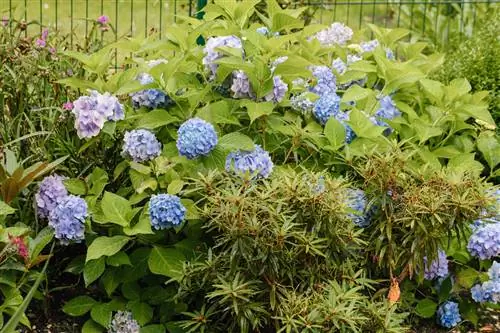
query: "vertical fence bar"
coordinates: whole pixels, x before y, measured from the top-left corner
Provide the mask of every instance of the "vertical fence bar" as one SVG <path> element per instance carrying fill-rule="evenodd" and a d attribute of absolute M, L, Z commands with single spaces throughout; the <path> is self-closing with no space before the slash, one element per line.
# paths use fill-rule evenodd
<path fill-rule="evenodd" d="M 148 0 L 145 0 L 145 29 L 144 36 L 147 37 L 148 20 Z"/>
<path fill-rule="evenodd" d="M 427 3 L 428 2 L 424 1 L 424 11 L 423 20 L 422 35 L 425 36 L 426 19 L 427 19 L 426 15 L 427 7 Z M 438 16 L 437 14 L 436 16 Z"/>
<path fill-rule="evenodd" d="M 161 0 L 159 0 L 160 9 L 159 14 L 159 34 L 160 40 L 162 37 L 162 21 L 163 5 L 163 1 Z"/>
<path fill-rule="evenodd" d="M 70 49 L 74 48 L 73 47 L 73 32 L 74 34 L 73 27 L 73 0 L 70 0 Z"/>
<path fill-rule="evenodd" d="M 28 21 L 27 16 L 27 0 L 25 0 L 24 3 L 24 21 L 26 22 Z M 28 34 L 27 27 L 24 31 L 24 34 L 26 38 Z"/>
<path fill-rule="evenodd" d="M 40 33 L 42 33 L 43 17 L 43 5 L 41 0 L 40 0 L 39 5 L 39 27 Z M 26 12 L 26 7 L 25 10 Z"/>
<path fill-rule="evenodd" d="M 462 0 L 460 8 L 461 8 L 460 19 L 459 37 L 460 42 L 462 39 L 462 35 L 464 27 L 464 7 L 465 5 L 464 0 Z"/>
<path fill-rule="evenodd" d="M 438 30 L 438 22 L 440 15 L 439 16 L 441 5 L 441 0 L 439 0 L 437 5 L 436 6 L 436 10 L 437 16 L 436 14 L 435 22 L 434 31 L 437 32 Z M 443 40 L 442 42 L 444 42 Z"/>
<path fill-rule="evenodd" d="M 401 5 L 402 7 L 401 1 L 399 2 L 398 11 L 397 26 L 398 27 L 400 27 L 401 10 Z"/>
<path fill-rule="evenodd" d="M 389 27 L 388 26 L 389 16 L 389 1 L 386 1 L 386 9 L 384 21 L 385 21 L 385 28 Z"/>
<path fill-rule="evenodd" d="M 178 22 L 177 21 L 177 0 L 174 0 L 174 23 Z"/>
<path fill-rule="evenodd" d="M 337 1 L 335 0 L 334 9 L 334 15 L 333 19 L 334 23 L 336 21 L 337 13 Z M 322 23 L 322 19 L 321 18 L 320 23 Z M 322 1 L 323 3 L 323 0 Z"/>
<path fill-rule="evenodd" d="M 118 1 L 119 0 L 116 0 L 115 3 L 115 42 L 117 42 L 118 38 L 119 20 Z M 117 48 L 115 48 L 114 62 L 115 62 L 115 71 L 116 73 L 118 69 L 117 62 L 117 56 L 118 56 L 117 52 Z"/>
<path fill-rule="evenodd" d="M 55 27 L 57 31 L 58 29 L 58 0 L 55 0 Z"/>
<path fill-rule="evenodd" d="M 90 1 L 86 0 L 86 7 L 85 11 L 86 13 L 85 28 L 85 37 L 88 38 L 88 23 L 89 11 L 88 13 L 89 9 L 89 2 Z"/>
<path fill-rule="evenodd" d="M 347 17 L 347 21 L 346 25 L 349 26 L 350 17 L 349 13 L 350 15 L 350 9 L 351 3 L 350 5 L 350 0 L 348 0 L 347 5 L 347 11 L 346 15 Z"/>
<path fill-rule="evenodd" d="M 131 0 L 131 5 L 130 10 L 131 8 L 130 15 L 130 36 L 133 37 L 133 16 L 134 4 L 134 0 Z"/>
<path fill-rule="evenodd" d="M 363 7 L 364 7 L 362 3 L 360 6 L 359 16 L 358 29 L 361 29 L 362 23 L 362 17 Z"/>

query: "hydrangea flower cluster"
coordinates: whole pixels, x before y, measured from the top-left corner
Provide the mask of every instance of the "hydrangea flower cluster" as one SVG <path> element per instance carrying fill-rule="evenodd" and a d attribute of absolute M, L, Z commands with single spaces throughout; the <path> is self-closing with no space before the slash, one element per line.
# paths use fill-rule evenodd
<path fill-rule="evenodd" d="M 59 239 L 62 244 L 67 244 L 71 241 L 79 242 L 84 239 L 85 221 L 88 215 L 87 210 L 87 203 L 82 198 L 72 195 L 68 195 L 50 212 L 49 219 L 49 225 L 54 229 L 55 237 Z"/>
<path fill-rule="evenodd" d="M 122 156 L 131 158 L 135 162 L 143 162 L 151 160 L 160 155 L 161 151 L 161 144 L 153 133 L 147 130 L 141 129 L 136 130 L 127 131 L 124 136 L 124 143 L 122 149 Z"/>
<path fill-rule="evenodd" d="M 376 39 L 366 42 L 362 42 L 360 45 L 361 48 L 363 52 L 371 52 L 375 50 L 380 44 L 378 40 Z"/>
<path fill-rule="evenodd" d="M 384 96 L 379 100 L 380 107 L 375 113 L 373 118 L 371 118 L 372 122 L 379 126 L 386 127 L 388 128 L 384 131 L 386 135 L 390 134 L 392 132 L 392 128 L 383 120 L 385 119 L 390 120 L 401 115 L 401 112 L 397 108 L 390 96 Z"/>
<path fill-rule="evenodd" d="M 192 118 L 183 123 L 178 130 L 178 138 L 176 144 L 179 151 L 180 155 L 187 157 L 188 159 L 192 159 L 209 154 L 215 147 L 218 141 L 217 135 L 213 126 L 209 123 L 199 118 Z"/>
<path fill-rule="evenodd" d="M 288 86 L 281 78 L 281 76 L 274 76 L 273 79 L 273 90 L 263 98 L 267 101 L 272 101 L 276 103 L 280 102 L 285 97 L 286 93 L 288 90 Z"/>
<path fill-rule="evenodd" d="M 306 94 L 305 92 L 300 94 L 292 96 L 290 99 L 290 102 L 293 109 L 301 112 L 305 114 L 311 112 L 313 110 L 315 103 L 310 100 L 307 96 L 307 92 Z"/>
<path fill-rule="evenodd" d="M 329 118 L 339 113 L 340 107 L 340 97 L 334 93 L 332 94 L 327 94 L 323 95 L 318 99 L 316 101 L 313 108 L 313 114 L 316 119 L 321 123 L 319 124 L 325 125 Z"/>
<path fill-rule="evenodd" d="M 440 325 L 447 328 L 451 328 L 455 326 L 462 320 L 459 311 L 458 303 L 450 301 L 447 301 L 441 305 L 438 309 L 437 313 L 438 321 Z"/>
<path fill-rule="evenodd" d="M 488 224 L 481 225 L 476 228 L 470 238 L 467 247 L 470 254 L 483 260 L 492 258 L 496 256 L 500 255 L 500 223 L 486 223 Z"/>
<path fill-rule="evenodd" d="M 82 138 L 89 138 L 98 135 L 100 131 L 103 127 L 105 122 L 109 120 L 114 121 L 122 120 L 125 116 L 123 107 L 115 96 L 110 95 L 109 93 L 101 94 L 94 90 L 90 92 L 90 96 L 82 96 L 73 102 L 73 109 L 72 111 L 75 116 L 75 128 L 79 137 Z"/>
<path fill-rule="evenodd" d="M 136 92 L 130 94 L 133 106 L 135 108 L 145 107 L 150 109 L 159 108 L 165 108 L 173 103 L 169 96 L 163 92 L 157 89 L 145 89 L 140 91 Z M 137 76 L 137 80 L 142 84 L 140 85 L 146 85 L 154 82 L 153 78 L 150 74 L 146 73 L 142 73 Z M 147 62 L 147 67 L 152 68 L 160 64 L 168 63 L 167 59 L 155 59 Z"/>
<path fill-rule="evenodd" d="M 313 66 L 311 69 L 316 82 L 310 89 L 310 91 L 315 93 L 321 96 L 327 94 L 331 94 L 336 92 L 336 78 L 329 67 L 325 66 Z"/>
<path fill-rule="evenodd" d="M 482 303 L 483 302 L 489 302 L 493 303 L 498 304 L 500 303 L 500 262 L 494 261 L 492 265 L 488 271 L 489 280 L 481 284 L 477 284 L 471 288 L 471 294 L 474 301 Z"/>
<path fill-rule="evenodd" d="M 341 58 L 337 58 L 332 61 L 332 68 L 336 70 L 338 74 L 342 75 L 343 74 L 346 72 L 347 68 L 347 66 Z"/>
<path fill-rule="evenodd" d="M 233 78 L 231 88 L 230 88 L 233 93 L 233 98 L 250 98 L 252 99 L 256 97 L 252 89 L 250 81 L 248 77 L 244 71 L 239 70 L 232 73 Z"/>
<path fill-rule="evenodd" d="M 215 61 L 223 57 L 223 53 L 216 51 L 216 48 L 221 47 L 242 48 L 242 44 L 241 39 L 233 35 L 228 36 L 211 37 L 207 41 L 204 50 L 205 56 L 202 61 L 206 68 L 210 70 L 212 77 L 215 77 L 218 66 Z"/>
<path fill-rule="evenodd" d="M 320 31 L 312 37 L 316 39 L 324 46 L 344 45 L 350 40 L 352 39 L 353 34 L 353 30 L 343 24 L 339 22 L 334 22 L 326 29 Z"/>
<path fill-rule="evenodd" d="M 132 313 L 123 311 L 118 311 L 114 316 L 111 322 L 110 329 L 109 327 L 108 333 L 140 333 L 140 327 L 137 321 L 133 319 Z"/>
<path fill-rule="evenodd" d="M 232 152 L 227 156 L 225 165 L 226 171 L 231 172 L 239 176 L 250 175 L 252 179 L 268 178 L 274 166 L 269 153 L 263 149 L 260 145 L 256 145 L 253 151 L 239 151 Z"/>
<path fill-rule="evenodd" d="M 352 212 L 348 213 L 347 216 L 356 226 L 361 227 L 366 227 L 370 224 L 371 216 L 371 211 L 367 209 L 368 202 L 364 191 L 360 189 L 355 189 L 349 188 L 347 191 L 347 206 Z"/>
<path fill-rule="evenodd" d="M 157 195 L 153 195 L 150 200 L 149 211 L 150 219 L 152 227 L 157 230 L 164 229 L 178 225 L 184 220 L 186 213 L 186 209 L 178 196 L 167 194 L 161 194 Z"/>
<path fill-rule="evenodd" d="M 443 278 L 447 276 L 449 272 L 448 269 L 448 262 L 446 254 L 443 250 L 439 249 L 437 258 L 429 264 L 427 257 L 424 257 L 424 278 L 428 280 L 432 280 L 436 278 Z"/>
<path fill-rule="evenodd" d="M 38 191 L 35 195 L 35 200 L 37 204 L 37 211 L 38 215 L 42 218 L 48 218 L 52 210 L 68 195 L 68 191 L 65 187 L 63 182 L 65 178 L 58 175 L 54 175 L 45 177 L 41 183 Z"/>

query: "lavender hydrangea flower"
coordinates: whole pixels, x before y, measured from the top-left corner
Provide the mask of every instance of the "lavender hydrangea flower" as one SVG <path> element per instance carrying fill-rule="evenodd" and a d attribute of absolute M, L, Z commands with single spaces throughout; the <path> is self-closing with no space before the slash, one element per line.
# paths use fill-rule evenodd
<path fill-rule="evenodd" d="M 193 159 L 202 156 L 208 155 L 215 147 L 218 141 L 217 135 L 213 126 L 209 123 L 199 118 L 192 118 L 183 123 L 178 130 L 178 138 L 176 144 L 179 151 L 180 155 L 187 157 L 189 159 Z"/>
<path fill-rule="evenodd" d="M 440 325 L 447 328 L 451 328 L 455 326 L 462 320 L 459 311 L 458 303 L 450 301 L 447 301 L 441 305 L 438 309 L 437 313 L 438 321 Z"/>
<path fill-rule="evenodd" d="M 300 93 L 302 94 L 292 96 L 290 99 L 290 102 L 293 109 L 301 112 L 305 114 L 311 112 L 312 112 L 313 109 L 315 104 L 307 97 L 307 93 Z"/>
<path fill-rule="evenodd" d="M 71 241 L 79 242 L 84 239 L 85 221 L 87 214 L 87 203 L 83 199 L 73 195 L 69 195 L 62 199 L 54 209 L 50 212 L 49 219 L 49 224 L 54 230 L 56 238 L 60 240 L 62 244 L 67 244 Z"/>
<path fill-rule="evenodd" d="M 122 149 L 122 155 L 126 157 L 132 158 L 133 161 L 138 162 L 143 162 L 154 159 L 161 154 L 161 144 L 153 133 L 147 130 L 141 129 L 136 130 L 127 131 L 124 136 L 124 143 Z"/>
<path fill-rule="evenodd" d="M 41 218 L 45 218 L 49 217 L 50 213 L 64 198 L 68 196 L 68 192 L 64 185 L 63 181 L 65 178 L 58 175 L 54 175 L 43 178 L 45 179 L 41 183 L 38 191 L 35 195 L 35 199 L 37 204 L 37 213 Z"/>
<path fill-rule="evenodd" d="M 340 75 L 344 74 L 347 70 L 347 66 L 342 59 L 338 58 L 337 58 L 333 60 L 332 64 L 332 68 L 336 70 Z"/>
<path fill-rule="evenodd" d="M 241 39 L 233 35 L 228 36 L 211 37 L 207 41 L 204 50 L 205 56 L 202 61 L 206 68 L 210 70 L 212 77 L 216 77 L 215 76 L 218 66 L 215 61 L 223 57 L 222 53 L 217 51 L 216 48 L 221 47 L 242 48 L 242 44 Z"/>
<path fill-rule="evenodd" d="M 318 120 L 320 124 L 325 125 L 329 118 L 333 116 L 339 112 L 340 106 L 340 97 L 334 93 L 328 94 L 323 95 L 314 103 L 313 112 L 314 117 Z"/>
<path fill-rule="evenodd" d="M 227 156 L 225 165 L 226 171 L 231 172 L 239 176 L 250 175 L 252 179 L 264 178 L 268 178 L 273 168 L 273 163 L 268 152 L 262 149 L 260 145 L 255 145 L 254 151 L 240 151 L 232 152 Z"/>
<path fill-rule="evenodd" d="M 353 37 L 353 32 L 350 28 L 343 24 L 339 22 L 334 22 L 326 29 L 320 31 L 312 37 L 316 39 L 324 46 L 340 45 L 344 45 Z"/>
<path fill-rule="evenodd" d="M 97 95 L 97 111 L 103 115 L 107 115 L 107 120 L 115 121 L 122 120 L 125 118 L 124 110 L 123 105 L 119 103 L 118 99 L 114 96 L 113 96 L 106 92 L 106 93 Z"/>
<path fill-rule="evenodd" d="M 448 275 L 449 271 L 448 270 L 448 262 L 446 254 L 443 250 L 439 249 L 438 252 L 438 257 L 434 260 L 429 265 L 427 257 L 424 257 L 424 278 L 428 280 L 432 280 L 439 277 L 443 278 Z"/>
<path fill-rule="evenodd" d="M 109 327 L 108 333 L 140 333 L 140 327 L 137 321 L 133 319 L 131 312 L 118 311 L 114 316 L 111 322 L 110 329 Z"/>
<path fill-rule="evenodd" d="M 316 84 L 309 90 L 321 96 L 327 94 L 331 94 L 336 92 L 336 78 L 329 67 L 325 66 L 314 66 L 311 68 L 314 78 L 315 76 Z"/>
<path fill-rule="evenodd" d="M 366 42 L 362 42 L 360 45 L 361 48 L 363 52 L 371 52 L 375 50 L 380 44 L 378 40 L 376 39 Z"/>
<path fill-rule="evenodd" d="M 273 79 L 273 90 L 263 98 L 267 101 L 272 101 L 276 103 L 280 102 L 285 97 L 286 93 L 288 90 L 288 85 L 284 82 L 281 80 L 281 76 L 274 76 Z"/>
<path fill-rule="evenodd" d="M 347 218 L 351 220 L 355 225 L 362 228 L 367 227 L 370 223 L 371 217 L 371 213 L 367 209 L 368 201 L 366 195 L 364 191 L 360 189 L 356 189 L 349 188 L 347 191 L 347 198 L 346 202 L 347 206 L 351 212 L 347 213 Z"/>
<path fill-rule="evenodd" d="M 232 84 L 230 89 L 234 94 L 234 98 L 249 98 L 254 99 L 255 95 L 252 89 L 250 81 L 248 77 L 242 70 L 238 70 L 233 72 L 233 79 Z"/>
<path fill-rule="evenodd" d="M 157 195 L 152 195 L 149 206 L 149 214 L 152 227 L 157 230 L 164 229 L 178 225 L 184 220 L 186 213 L 186 209 L 178 196 L 167 194 L 161 194 Z"/>
<path fill-rule="evenodd" d="M 500 255 L 500 223 L 490 223 L 477 227 L 469 239 L 467 247 L 470 254 L 483 260 L 492 258 L 496 256 Z"/>

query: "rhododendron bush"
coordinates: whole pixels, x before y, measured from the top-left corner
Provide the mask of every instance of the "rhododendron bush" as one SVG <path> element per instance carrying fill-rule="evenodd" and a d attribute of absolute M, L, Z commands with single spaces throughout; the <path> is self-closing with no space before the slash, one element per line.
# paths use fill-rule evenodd
<path fill-rule="evenodd" d="M 470 85 L 463 78 L 446 85 L 428 78 L 443 62 L 441 54 L 426 54 L 426 44 L 404 42 L 408 30 L 370 27 L 375 39 L 369 40 L 342 24 L 304 26 L 300 16 L 303 9 L 283 10 L 273 1 L 267 1 L 267 12 L 255 11 L 256 1 L 235 2 L 219 1 L 206 6 L 204 20 L 181 18 L 179 23 L 168 28 L 164 40 L 134 39 L 118 42 L 93 54 L 66 52 L 85 66 L 84 75 L 60 80 L 82 94 L 73 104 L 74 134 L 84 141 L 80 153 L 95 148 L 111 158 L 95 161 L 75 177 L 61 171 L 43 180 L 35 197 L 37 214 L 48 225 L 62 247 L 83 243 L 88 251 L 70 262 L 71 272 L 82 275 L 86 287 L 97 286 L 98 292 L 68 300 L 63 309 L 70 316 L 86 316 L 83 332 L 138 332 L 139 325 L 147 332 L 293 332 L 297 331 L 404 332 L 413 319 L 409 312 L 425 318 L 435 317 L 442 326 L 450 328 L 465 322 L 477 324 L 479 307 L 494 307 L 499 302 L 500 194 L 487 179 L 497 166 L 494 126 L 483 93 L 470 94 Z M 114 51 L 130 54 L 118 70 L 109 69 Z"/>

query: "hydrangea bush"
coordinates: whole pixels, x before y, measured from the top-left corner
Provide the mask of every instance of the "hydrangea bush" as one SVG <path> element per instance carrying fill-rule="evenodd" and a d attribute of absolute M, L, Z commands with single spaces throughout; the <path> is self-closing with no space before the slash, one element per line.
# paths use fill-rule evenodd
<path fill-rule="evenodd" d="M 82 274 L 85 287 L 95 286 L 96 293 L 69 300 L 62 309 L 71 316 L 87 316 L 85 326 L 101 332 L 125 325 L 130 332 L 139 326 L 151 331 L 202 331 L 233 332 L 318 330 L 360 332 L 404 332 L 414 313 L 425 318 L 434 317 L 447 328 L 466 320 L 477 323 L 474 300 L 487 307 L 495 297 L 496 268 L 492 268 L 491 280 L 483 281 L 491 259 L 498 256 L 495 239 L 491 190 L 493 186 L 480 177 L 484 167 L 476 158 L 477 151 L 495 161 L 494 152 L 476 138 L 494 135 L 484 93 L 471 93 L 467 80 L 456 80 L 447 85 L 428 78 L 442 64 L 442 55 L 424 53 L 425 44 L 404 42 L 408 30 L 371 27 L 376 40 L 368 40 L 341 23 L 303 26 L 299 11 L 281 8 L 275 1 L 268 1 L 267 11 L 255 11 L 257 1 L 207 4 L 204 20 L 180 19 L 159 42 L 135 39 L 116 43 L 111 47 L 131 54 L 128 68 L 109 73 L 110 48 L 88 55 L 67 53 L 83 62 L 87 70 L 79 79 L 64 82 L 89 93 L 73 101 L 74 134 L 87 150 L 100 147 L 123 153 L 91 162 L 91 167 L 62 181 L 67 195 L 60 201 L 61 183 L 49 185 L 59 189 L 48 194 L 44 182 L 36 199 L 41 211 L 49 208 L 48 223 L 62 244 L 84 243 L 87 251 L 69 264 L 73 273 Z M 480 218 L 485 221 L 476 228 L 471 222 Z M 205 45 L 195 44 L 201 34 Z M 83 297 L 87 307 L 79 309 Z"/>

